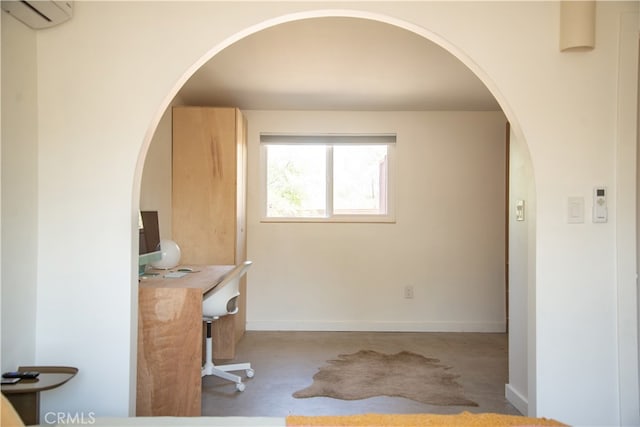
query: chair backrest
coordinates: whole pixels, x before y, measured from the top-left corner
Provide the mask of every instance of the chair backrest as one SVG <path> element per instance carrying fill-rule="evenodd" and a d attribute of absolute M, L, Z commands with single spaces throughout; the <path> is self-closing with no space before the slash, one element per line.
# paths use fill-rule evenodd
<path fill-rule="evenodd" d="M 230 314 L 235 314 L 238 310 L 237 303 L 237 299 L 240 294 L 239 289 L 240 279 L 252 264 L 252 261 L 246 261 L 238 265 L 223 277 L 220 283 L 203 295 L 203 317 L 208 318 L 216 318 Z"/>

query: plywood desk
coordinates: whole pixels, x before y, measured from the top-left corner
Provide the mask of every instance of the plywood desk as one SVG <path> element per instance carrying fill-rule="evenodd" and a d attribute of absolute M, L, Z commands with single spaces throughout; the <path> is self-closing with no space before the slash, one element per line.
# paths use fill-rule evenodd
<path fill-rule="evenodd" d="M 138 317 L 137 404 L 136 416 L 201 416 L 202 315 L 202 295 L 217 285 L 226 274 L 233 269 L 233 264 L 223 266 L 190 266 L 194 271 L 179 278 L 163 278 L 165 272 L 158 271 L 159 275 L 152 278 L 140 279 L 139 286 Z"/>

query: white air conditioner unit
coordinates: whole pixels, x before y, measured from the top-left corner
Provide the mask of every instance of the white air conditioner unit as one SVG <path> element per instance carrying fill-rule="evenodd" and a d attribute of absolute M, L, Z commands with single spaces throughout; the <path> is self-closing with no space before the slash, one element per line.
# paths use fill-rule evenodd
<path fill-rule="evenodd" d="M 3 10 L 33 29 L 40 29 L 54 26 L 69 20 L 73 14 L 73 1 L 39 0 L 1 0 L 1 6 Z"/>

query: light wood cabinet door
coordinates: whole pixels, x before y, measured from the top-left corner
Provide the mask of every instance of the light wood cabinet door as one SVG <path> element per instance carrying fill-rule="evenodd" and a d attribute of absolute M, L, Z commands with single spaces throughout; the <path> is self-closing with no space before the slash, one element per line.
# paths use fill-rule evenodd
<path fill-rule="evenodd" d="M 186 264 L 234 264 L 236 260 L 237 196 L 238 172 L 236 118 L 236 109 L 228 109 L 193 107 L 178 107 L 173 110 L 172 195 L 172 221 L 173 239 L 180 245 L 182 252 L 182 262 Z"/>
<path fill-rule="evenodd" d="M 182 264 L 238 264 L 246 260 L 246 216 L 245 212 L 246 188 L 246 122 L 239 109 L 233 108 L 201 107 L 173 107 L 172 190 L 172 236 L 182 249 Z M 236 315 L 224 317 L 213 323 L 214 358 L 229 359 L 235 357 L 235 344 L 245 332 L 246 316 L 246 277 L 243 277 L 240 290 L 239 311 Z"/>

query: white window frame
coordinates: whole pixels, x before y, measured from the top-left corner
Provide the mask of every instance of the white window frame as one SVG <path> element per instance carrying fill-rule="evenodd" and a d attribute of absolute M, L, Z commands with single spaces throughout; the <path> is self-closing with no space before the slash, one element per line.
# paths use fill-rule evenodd
<path fill-rule="evenodd" d="M 395 212 L 396 152 L 396 134 L 298 134 L 276 133 L 260 133 L 260 196 L 261 222 L 316 222 L 320 223 L 335 222 L 374 223 L 396 223 Z M 327 182 L 326 205 L 328 215 L 323 217 L 267 217 L 267 148 L 269 144 L 301 144 L 310 145 L 315 144 L 331 146 L 327 153 L 326 184 Z M 387 146 L 387 197 L 386 201 L 387 207 L 387 214 L 333 214 L 333 168 L 332 147 L 341 144 L 357 144 L 366 145 L 383 144 Z"/>

